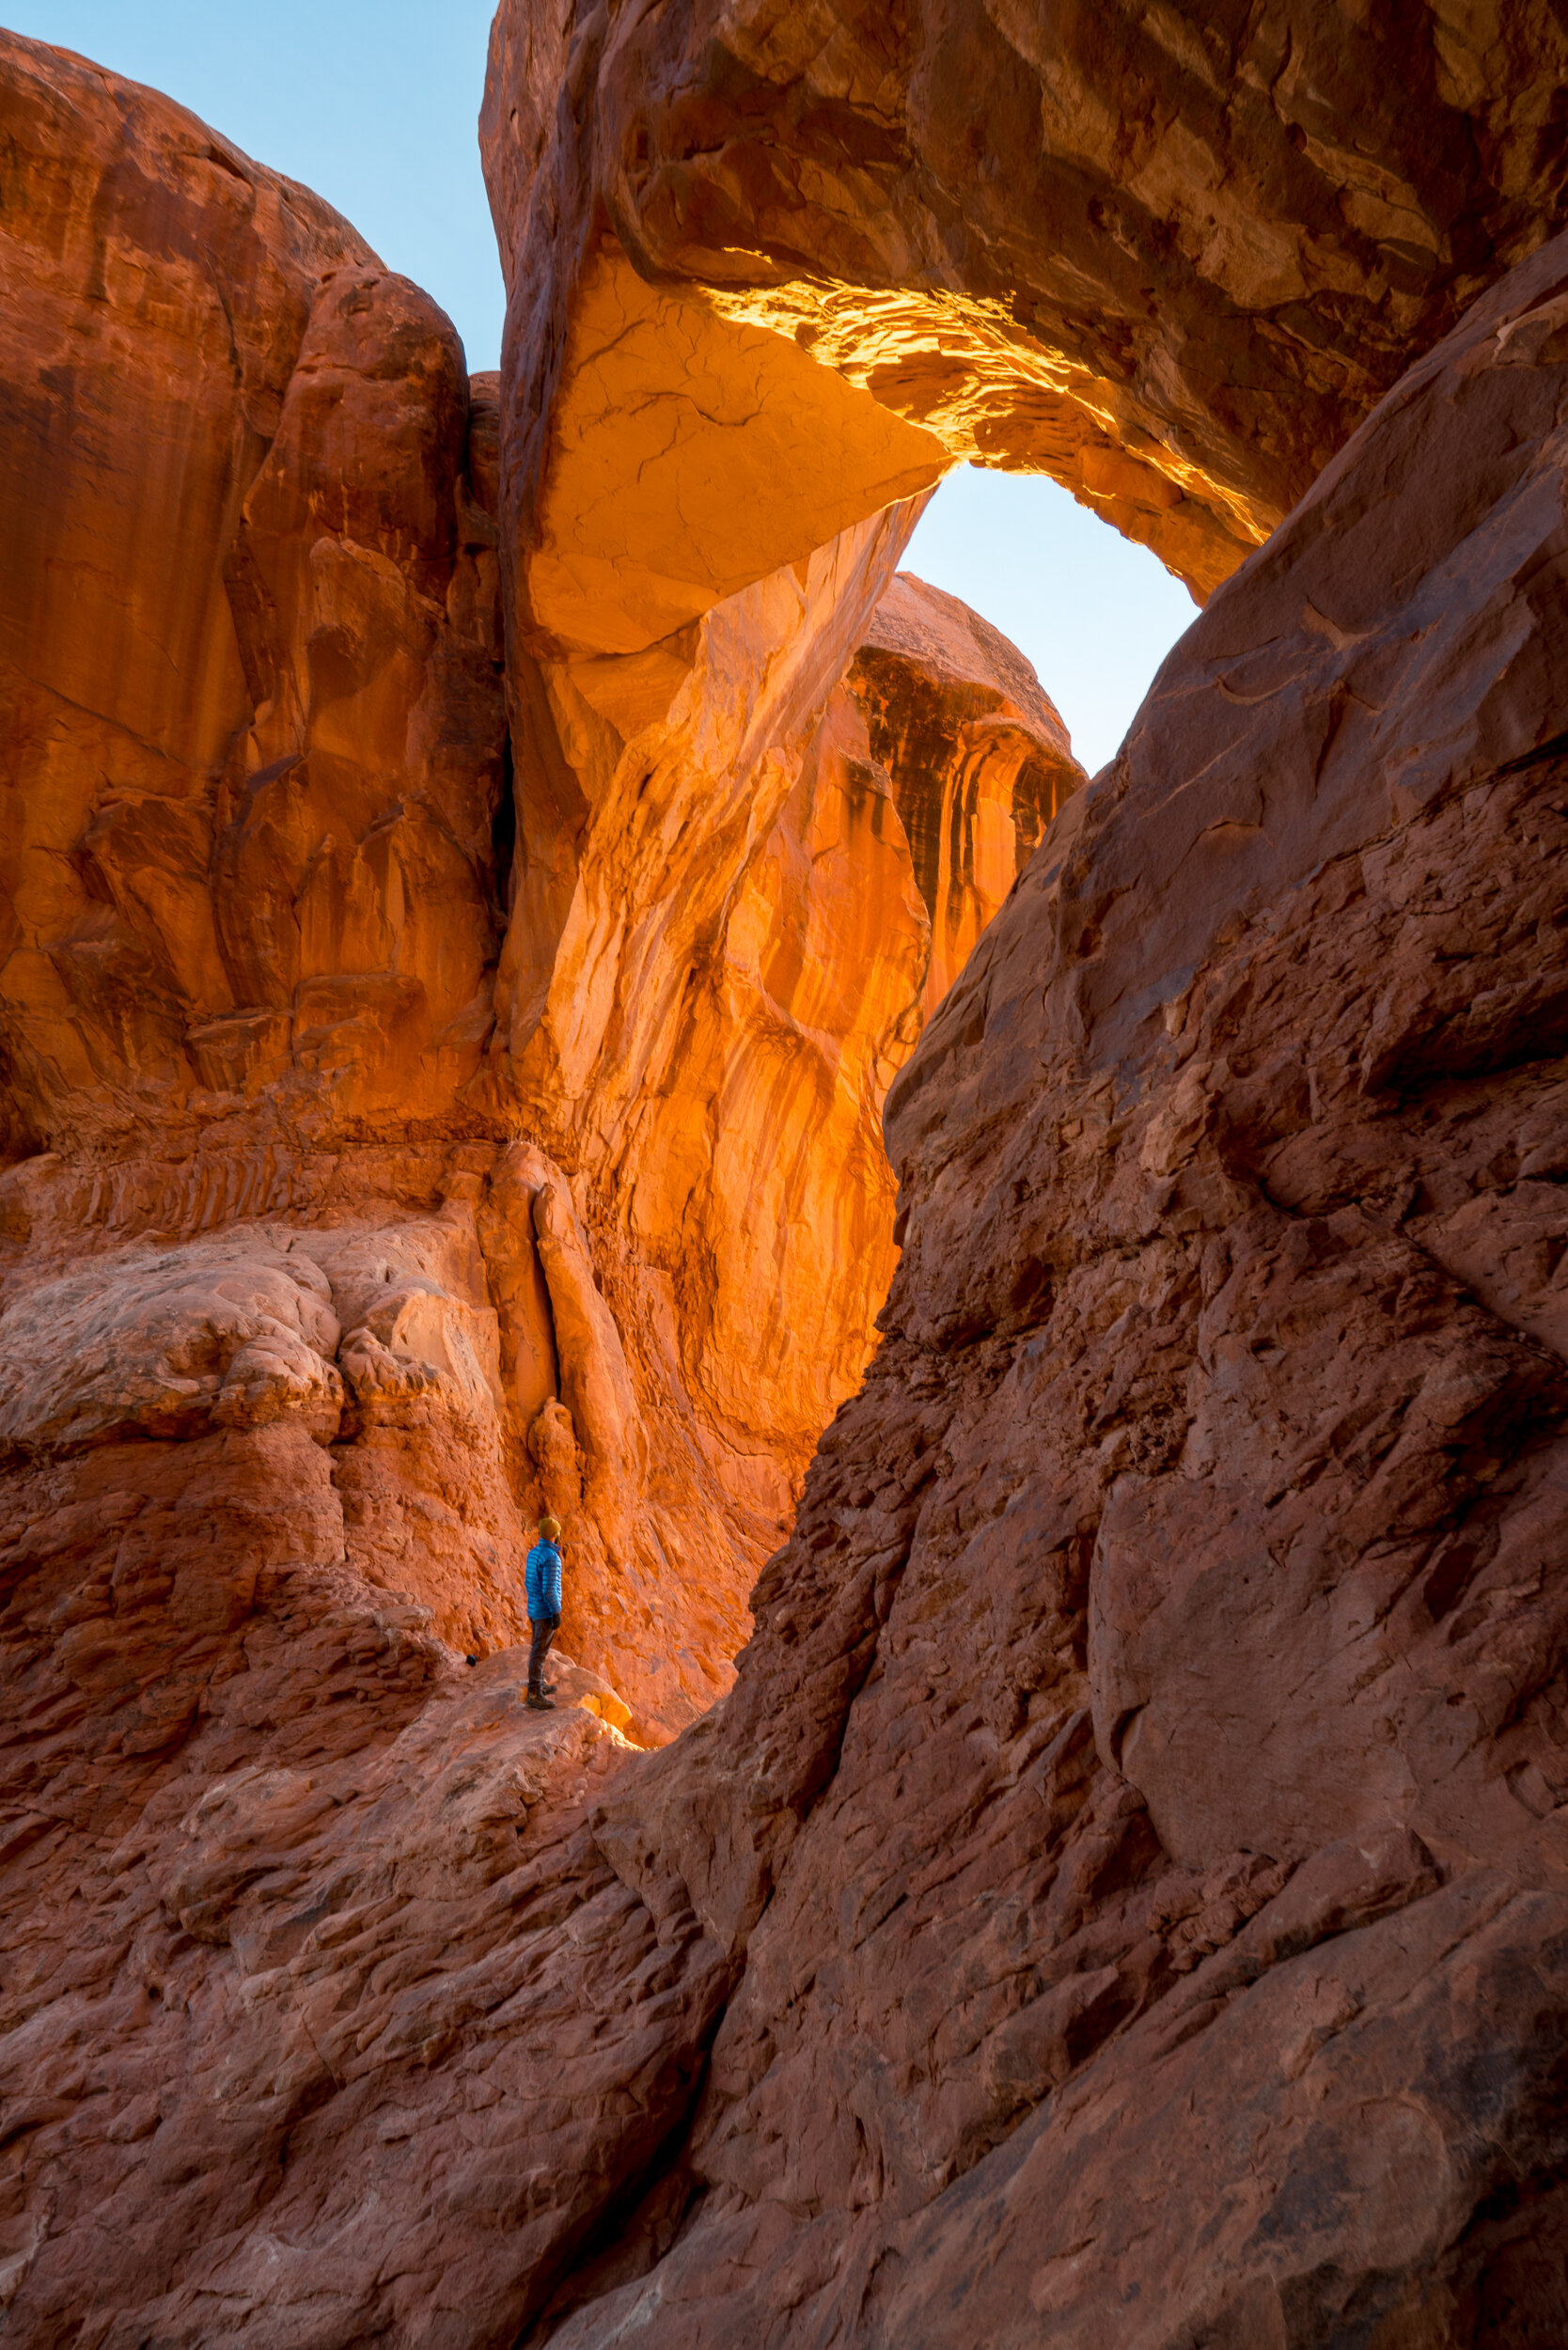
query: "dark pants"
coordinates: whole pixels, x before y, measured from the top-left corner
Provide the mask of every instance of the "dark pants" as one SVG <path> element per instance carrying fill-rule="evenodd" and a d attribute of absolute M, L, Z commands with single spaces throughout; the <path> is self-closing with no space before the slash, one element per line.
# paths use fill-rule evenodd
<path fill-rule="evenodd" d="M 547 1655 L 554 1638 L 559 1627 L 560 1618 L 533 1619 L 531 1623 L 532 1635 L 528 1673 L 528 1687 L 531 1694 L 541 1694 L 541 1680 Z"/>

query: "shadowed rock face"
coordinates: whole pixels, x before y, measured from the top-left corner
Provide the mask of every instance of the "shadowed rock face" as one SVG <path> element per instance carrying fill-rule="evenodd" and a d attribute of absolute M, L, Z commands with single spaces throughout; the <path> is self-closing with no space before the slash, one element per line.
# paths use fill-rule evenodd
<path fill-rule="evenodd" d="M 1292 0 L 1265 10 L 1096 0 L 1046 8 L 978 0 L 895 12 L 838 0 L 782 9 L 768 0 L 688 0 L 632 10 L 503 0 L 494 29 L 481 140 L 512 298 L 506 383 L 511 450 L 508 522 L 531 556 L 525 602 L 530 626 L 559 640 L 572 632 L 558 567 L 610 566 L 621 611 L 653 571 L 737 585 L 706 533 L 761 549 L 820 542 L 823 504 L 848 521 L 903 467 L 964 458 L 1049 472 L 1205 595 L 1286 511 L 1416 352 L 1431 346 L 1487 282 L 1563 224 L 1565 33 L 1547 0 L 1462 9 Z M 648 535 L 590 462 L 615 385 L 662 455 L 663 482 L 638 473 Z M 674 484 L 725 473 L 758 484 L 743 502 L 680 500 Z M 699 394 L 702 380 L 732 385 L 730 408 Z M 787 475 L 793 430 L 812 451 Z"/>
<path fill-rule="evenodd" d="M 1565 2014 L 1563 1510 L 1561 830 L 1568 769 L 1546 691 L 1561 655 L 1565 240 L 1513 274 L 1401 386 L 1168 663 L 1120 760 L 1065 807 L 889 1096 L 907 1234 L 877 1360 L 822 1443 L 729 1698 L 661 1755 L 619 1759 L 605 1710 L 522 1718 L 514 1658 L 463 1668 L 438 1636 L 439 1575 L 420 1606 L 372 1593 L 321 1432 L 332 1318 L 372 1360 L 375 1235 L 272 1231 L 122 1269 L 118 1386 L 93 1354 L 102 1306 L 60 1261 L 30 1321 L 81 1355 L 71 1423 L 53 1386 L 0 1386 L 4 1429 L 24 1453 L 5 1627 L 31 1678 L 14 1756 L 9 2060 L 22 2093 L 6 2279 L 20 2340 L 244 2342 L 653 2344 L 1373 2342 L 1534 2350 L 1562 2325 L 1561 2049 Z M 159 1315 L 172 1278 L 203 1282 L 211 1360 L 171 1362 Z M 291 1515 L 213 1557 L 214 1511 L 243 1524 L 288 1449 Z M 564 1281 L 574 1244 L 549 1202 L 537 1215 L 546 1272 Z M 421 1263 L 457 1283 L 454 1204 Z"/>
<path fill-rule="evenodd" d="M 1086 791 L 1036 683 L 984 630 L 913 582 L 891 588 L 917 495 L 951 452 L 935 408 L 911 418 L 757 306 L 649 285 L 594 212 L 593 141 L 640 42 L 638 106 L 682 83 L 750 192 L 793 173 L 804 251 L 826 192 L 800 166 L 797 104 L 748 162 L 724 110 L 774 103 L 757 61 L 803 39 L 833 104 L 898 124 L 917 51 L 874 24 L 689 18 L 498 26 L 491 167 L 512 235 L 513 338 L 500 431 L 444 321 L 303 194 L 237 158 L 187 116 L 31 44 L 6 43 L 21 254 L 11 356 L 19 414 L 59 397 L 15 658 L 11 1163 L 0 1180 L 0 2298 L 9 2341 L 93 2349 L 371 2343 L 1543 2349 L 1568 2331 L 1564 2027 L 1564 240 L 1548 243 L 1393 386 L 1288 520 L 1214 600 L 1158 679 L 1121 754 Z M 1406 69 L 1411 174 L 1455 153 L 1500 252 L 1544 234 L 1555 202 L 1548 35 L 1371 13 L 1341 37 L 1302 20 L 1263 83 L 1372 238 L 1403 132 L 1358 41 Z M 521 1707 L 520 1513 L 557 1505 L 576 1529 L 558 1711 Z M 1179 255 L 1130 381 L 1224 375 L 1185 243 L 1200 170 L 1136 199 Z M 655 1756 L 723 1675 L 811 1432 L 864 1363 L 892 1214 L 869 1144 L 884 1088 L 903 1240 L 880 1345 L 806 1476 L 789 1539 L 773 1553 L 733 1687 Z M 1265 348 L 1267 427 L 1303 462 L 1338 400 L 1344 344 Z M 497 586 L 507 597 L 516 847 L 484 848 L 498 807 Z M 1216 394 L 1196 402 L 1200 519 L 1239 512 Z M 604 427 L 645 395 L 647 500 L 618 512 Z M 90 559 L 110 359 L 141 441 L 105 444 L 113 564 Z M 922 990 L 1002 881 L 1018 874 L 918 1043 Z M 1112 89 L 1144 169 L 1119 35 L 1079 54 L 1075 85 Z M 159 481 L 190 440 L 190 609 Z M 1183 19 L 1141 18 L 1180 87 L 1207 55 Z M 1429 272 L 1407 335 L 1434 335 L 1465 283 Z M 797 528 L 782 493 L 802 445 L 831 442 Z M 1261 19 L 1230 58 L 1232 131 L 1263 55 Z M 980 33 L 960 22 L 931 86 L 944 107 Z M 102 647 L 73 642 L 51 584 L 64 566 Z M 1347 313 L 1391 368 L 1396 305 Z M 1167 160 L 1193 153 L 1196 98 L 1165 118 Z"/>
<path fill-rule="evenodd" d="M 625 1881 L 744 1959 L 691 2120 L 621 2247 L 571 2280 L 533 2339 L 562 2344 L 1189 2342 L 1535 2344 L 1564 2318 L 1560 2044 L 1565 2011 L 1564 1352 L 1557 1298 L 1564 1227 L 1560 833 L 1568 772 L 1554 686 L 1568 625 L 1561 484 L 1568 240 L 1516 272 L 1400 385 L 1168 661 L 1118 761 L 1065 808 L 888 1097 L 908 1233 L 876 1362 L 819 1448 L 794 1532 L 754 1595 L 759 1625 L 726 1706 L 603 1802 L 592 1833 Z"/>

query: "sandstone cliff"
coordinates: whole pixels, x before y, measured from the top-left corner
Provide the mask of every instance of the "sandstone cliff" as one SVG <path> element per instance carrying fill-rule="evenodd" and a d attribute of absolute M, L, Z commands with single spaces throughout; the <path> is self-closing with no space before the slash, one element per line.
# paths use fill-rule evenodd
<path fill-rule="evenodd" d="M 443 320 L 326 215 L 164 103 L 24 42 L 5 45 L 19 242 L 16 414 L 84 373 L 21 478 L 58 501 L 6 627 L 19 720 L 6 1002 L 12 1164 L 0 1181 L 5 2170 L 0 2301 L 21 2343 L 592 2345 L 1238 2344 L 1540 2350 L 1568 2330 L 1560 2077 L 1565 2016 L 1562 1015 L 1567 244 L 1556 226 L 1555 20 L 1366 11 L 1340 35 L 1303 2 L 1231 44 L 1184 12 L 1053 19 L 1052 102 L 1124 118 L 1080 180 L 1081 342 L 984 310 L 999 282 L 1028 289 L 1038 189 L 1063 186 L 1063 140 L 975 148 L 1044 37 L 1014 10 L 984 109 L 959 70 L 1004 37 L 963 13 L 885 45 L 875 14 L 501 12 L 486 126 L 513 299 L 494 441 Z M 901 293 L 959 407 L 1000 375 L 961 327 L 1132 387 L 1115 411 L 1072 377 L 1059 446 L 1136 462 L 1124 519 L 1207 585 L 1287 496 L 1305 495 L 1171 654 L 1117 761 L 1081 791 L 1039 685 L 946 602 L 893 576 L 919 494 L 964 435 L 877 372 L 867 290 Z M 578 1514 L 581 1571 L 557 1715 L 519 1711 L 516 1519 L 543 1496 Z M 902 1244 L 876 1355 L 821 1442 L 727 1696 L 659 1755 L 633 1753 L 711 1694 L 813 1426 L 860 1375 L 893 1206 L 869 1141 L 884 1086 Z M 1331 198 L 1351 283 L 1242 303 L 1237 222 L 1280 220 L 1320 271 Z M 242 427 L 246 273 L 278 279 L 277 406 Z M 189 609 L 165 578 L 180 433 L 195 446 Z M 924 991 L 999 896 L 1003 903 L 916 1044 Z M 74 561 L 105 657 L 48 600 Z M 1410 354 L 1417 359 L 1311 483 L 1312 467 Z M 109 440 L 111 358 L 141 438 Z M 616 192 L 648 164 L 649 223 Z M 1529 256 L 1453 325 L 1478 278 Z M 868 261 L 869 223 L 912 246 Z"/>
<path fill-rule="evenodd" d="M 1553 679 L 1567 627 L 1561 483 L 1568 243 L 1560 240 L 1503 284 L 1388 400 L 1169 659 L 1119 760 L 1058 822 L 888 1099 L 908 1233 L 877 1362 L 820 1448 L 794 1533 L 757 1592 L 759 1627 L 727 1707 L 600 1809 L 594 1840 L 657 1913 L 696 1917 L 743 1964 L 695 2110 L 627 2248 L 561 2291 L 553 2343 L 900 2342 L 1543 2342 L 1564 2323 L 1560 2050 L 1564 2016 L 1563 1477 L 1561 893 L 1554 853 L 1567 768 Z"/>
<path fill-rule="evenodd" d="M 1060 717 L 1018 650 L 956 599 L 901 572 L 876 607 L 850 674 L 850 686 L 865 710 L 870 744 L 888 773 L 933 935 L 922 1005 L 928 1015 L 937 1008 L 1026 865 L 1053 817 L 1084 780 Z"/>
<path fill-rule="evenodd" d="M 902 819 L 971 757 L 956 704 L 924 747 L 929 772 L 890 796 L 852 696 L 823 711 L 914 519 L 902 506 L 702 621 L 676 707 L 572 671 L 567 770 L 529 667 L 509 740 L 496 522 L 500 460 L 497 381 L 468 377 L 450 322 L 312 196 L 258 166 L 169 103 L 33 43 L 7 39 L 3 96 L 16 193 L 6 212 L 8 567 L 0 589 L 7 760 L 0 889 L 0 1029 L 9 1176 L 0 1176 L 8 1298 L 48 1285 L 71 1253 L 105 1251 L 99 1285 L 128 1283 L 125 1327 L 140 1331 L 142 1254 L 243 1225 L 236 1260 L 270 1263 L 283 1230 L 353 1229 L 386 1271 L 374 1312 L 354 1289 L 319 1346 L 283 1315 L 325 1441 L 366 1512 L 365 1572 L 405 1599 L 427 1583 L 421 1512 L 437 1492 L 455 1599 L 444 1633 L 482 1652 L 517 1637 L 520 1514 L 555 1506 L 579 1543 L 566 1638 L 624 1686 L 645 1737 L 666 1736 L 713 1699 L 745 1634 L 745 1593 L 782 1528 L 816 1434 L 862 1371 L 891 1268 L 892 1185 L 880 1147 L 881 1100 L 955 955 L 935 956 Z M 208 1383 L 178 1423 L 196 1430 L 253 1330 L 208 1314 L 205 1262 L 193 1261 L 149 1358 Z M 956 917 L 964 937 L 1001 891 L 989 869 Z M 991 858 L 1014 864 L 1008 807 Z"/>

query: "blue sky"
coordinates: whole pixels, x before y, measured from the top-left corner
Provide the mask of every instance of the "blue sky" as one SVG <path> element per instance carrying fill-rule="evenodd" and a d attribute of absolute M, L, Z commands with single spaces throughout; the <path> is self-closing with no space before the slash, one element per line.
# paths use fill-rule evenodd
<path fill-rule="evenodd" d="M 505 301 L 478 156 L 476 131 L 492 0 L 0 0 L 8 29 L 70 48 L 180 100 L 254 157 L 309 184 L 350 218 L 390 266 L 428 289 L 455 320 L 474 369 L 496 365 Z M 1113 752 L 1166 650 L 1196 615 L 1188 594 L 1146 553 L 1131 546 L 1047 480 L 964 469 L 948 479 L 919 525 L 906 566 L 977 607 L 1026 651 L 1069 726 L 1078 756 L 1091 772 Z"/>
<path fill-rule="evenodd" d="M 431 291 L 459 327 L 473 370 L 497 365 L 505 297 L 478 154 L 477 123 L 494 0 L 0 0 L 0 20 L 11 30 L 65 47 L 173 97 L 257 160 L 308 184 L 349 218 L 389 265 Z"/>
<path fill-rule="evenodd" d="M 918 525 L 903 559 L 904 567 L 977 608 L 1025 651 L 1069 728 L 1075 754 L 1091 775 L 1113 755 L 1167 650 L 1199 614 L 1189 593 L 1149 552 L 1127 541 L 1046 477 L 1006 474 L 964 466 L 947 478 Z"/>

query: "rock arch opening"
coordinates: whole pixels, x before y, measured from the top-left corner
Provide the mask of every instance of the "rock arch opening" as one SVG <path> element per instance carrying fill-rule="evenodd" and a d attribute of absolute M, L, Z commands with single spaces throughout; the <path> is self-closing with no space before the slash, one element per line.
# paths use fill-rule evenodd
<path fill-rule="evenodd" d="M 527 854 L 555 889 L 559 930 L 531 934 L 531 985 L 497 994 L 501 1029 L 524 1099 L 559 1111 L 561 1145 L 641 1268 L 662 1249 L 676 1355 L 658 1378 L 691 1400 L 732 1496 L 760 1452 L 783 1460 L 865 1358 L 869 1283 L 823 1284 L 823 1256 L 861 1272 L 886 1208 L 872 1100 L 979 935 L 980 915 L 1044 808 L 1039 756 L 999 722 L 941 807 L 908 808 L 913 873 L 934 930 L 917 1011 L 855 1065 L 872 982 L 838 1039 L 773 979 L 803 963 L 731 896 L 808 775 L 821 781 L 832 727 L 819 715 L 832 680 L 876 677 L 875 632 L 921 502 L 958 462 L 1044 474 L 1205 598 L 1261 543 L 1418 347 L 1444 333 L 1491 272 L 1544 234 L 1538 191 L 1562 168 L 1548 113 L 1497 110 L 1428 25 L 1316 18 L 1184 25 L 1142 9 L 959 10 L 886 40 L 870 14 L 682 5 L 544 17 L 524 0 L 504 0 L 494 22 L 480 141 L 509 287 L 501 503 L 514 710 L 526 699 L 538 773 L 519 791 L 541 815 Z M 1352 163 L 1329 98 L 1349 72 L 1377 97 L 1356 121 L 1378 164 Z M 724 1163 L 748 1208 L 738 1229 L 712 1171 Z M 843 1169 L 866 1168 L 862 1212 L 849 1214 Z"/>
<path fill-rule="evenodd" d="M 485 139 L 511 296 L 500 383 L 468 379 L 447 321 L 334 213 L 152 94 L 1 34 L 8 565 L 0 576 L 0 1066 L 18 1104 L 0 1185 L 0 1576 L 4 1576 L 7 2187 L 0 2279 L 17 2340 L 650 2344 L 1020 2339 L 1215 2339 L 1556 2342 L 1562 2334 L 1564 1425 L 1563 787 L 1564 37 L 1551 7 L 869 6 L 505 4 L 496 21 Z M 946 889 L 955 928 L 1061 786 L 1043 717 L 943 606 L 890 588 L 931 481 L 974 454 L 1049 471 L 1205 588 L 1292 507 L 1241 579 L 1223 580 L 1095 794 L 1076 794 L 902 1068 Z M 520 1708 L 518 1518 L 546 1501 L 578 1525 L 579 1655 L 614 1657 L 633 1711 L 589 1668 L 548 1725 Z M 875 1105 L 888 1073 L 905 1236 L 882 1352 L 821 1443 L 725 1709 L 701 1722 L 804 1452 L 865 1345 L 877 1275 Z M 922 814 L 914 775 L 945 697 L 968 732 L 953 794 Z M 518 820 L 506 887 L 495 817 L 510 735 Z M 930 637 L 933 685 L 888 682 Z"/>
<path fill-rule="evenodd" d="M 1155 557 L 1045 475 L 1002 472 L 964 464 L 947 476 L 920 518 L 902 560 L 905 569 L 966 603 L 1020 650 L 1060 712 L 1079 762 L 1091 777 L 1114 756 L 1160 664 L 1199 609 L 1186 588 Z"/>

